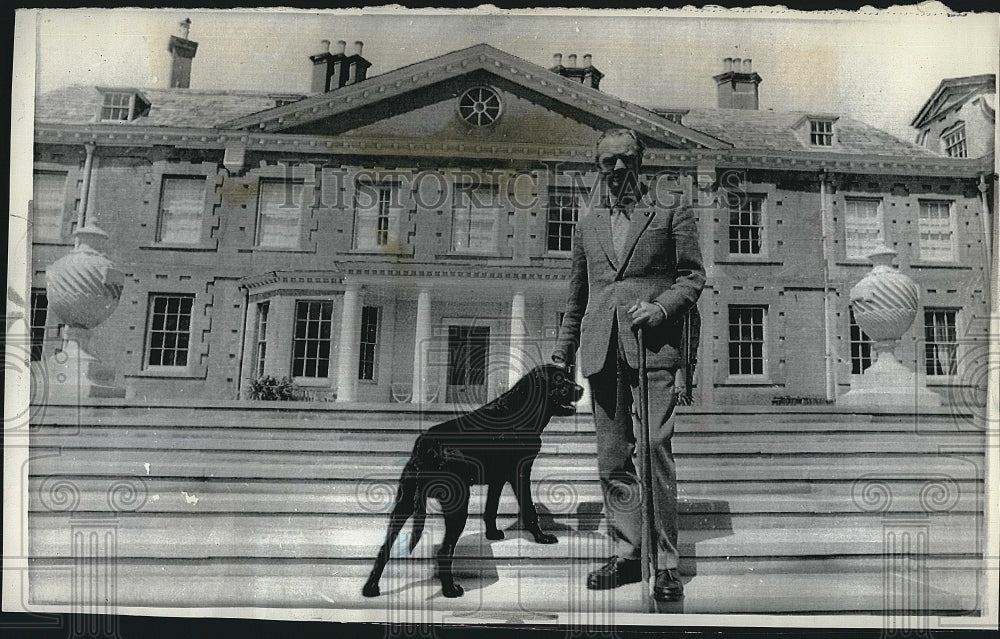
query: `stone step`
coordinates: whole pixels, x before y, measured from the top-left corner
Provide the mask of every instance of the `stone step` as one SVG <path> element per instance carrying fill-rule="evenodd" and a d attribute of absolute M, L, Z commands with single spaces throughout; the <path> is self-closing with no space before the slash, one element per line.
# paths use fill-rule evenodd
<path fill-rule="evenodd" d="M 118 478 L 108 479 L 53 476 L 29 479 L 29 513 L 63 512 L 70 506 L 77 512 L 141 511 L 145 513 L 339 513 L 360 515 L 386 513 L 392 509 L 398 485 L 395 477 L 373 475 L 361 481 L 305 482 L 242 481 L 145 478 Z M 927 481 L 874 481 L 869 484 L 825 482 L 770 485 L 771 490 L 747 491 L 741 482 L 703 484 L 680 482 L 678 493 L 681 512 L 723 516 L 768 513 L 808 514 L 823 513 L 855 513 L 878 517 L 883 513 L 981 513 L 984 487 L 980 482 L 931 480 Z M 557 480 L 536 476 L 532 492 L 539 510 L 555 516 L 599 517 L 603 497 L 595 474 L 586 481 L 562 476 Z M 487 488 L 478 485 L 471 488 L 470 511 L 482 512 Z M 500 500 L 500 513 L 516 513 L 518 508 L 510 487 L 506 486 Z"/>
<path fill-rule="evenodd" d="M 116 561 L 115 568 L 116 587 L 111 594 L 118 607 L 158 605 L 191 609 L 189 614 L 220 614 L 215 608 L 286 608 L 315 609 L 314 619 L 344 619 L 341 610 L 367 612 L 367 619 L 405 624 L 456 622 L 554 623 L 613 629 L 625 621 L 618 614 L 646 612 L 641 603 L 641 583 L 606 591 L 587 591 L 584 586 L 587 572 L 599 566 L 602 560 L 529 566 L 499 562 L 456 559 L 455 575 L 466 591 L 462 598 L 443 599 L 430 561 L 390 561 L 381 582 L 383 596 L 364 599 L 359 592 L 370 568 L 370 561 L 332 561 L 300 560 L 260 562 L 220 559 L 196 561 L 182 559 Z M 736 571 L 710 572 L 711 562 L 698 562 L 698 575 L 682 574 L 686 592 L 682 602 L 659 605 L 661 613 L 828 614 L 874 615 L 875 624 L 886 609 L 898 614 L 929 615 L 977 614 L 984 604 L 977 595 L 977 563 L 950 558 L 942 560 L 930 557 L 921 572 L 887 571 L 881 562 L 868 561 L 855 570 L 844 570 L 843 561 L 782 560 L 778 571 L 754 571 L 762 562 L 735 561 Z M 73 578 L 86 574 L 72 560 L 34 561 L 29 571 L 31 604 L 89 606 L 89 601 L 71 600 Z M 791 568 L 809 562 L 820 566 L 800 574 Z M 642 623 L 642 617 L 630 617 L 630 623 Z"/>
<path fill-rule="evenodd" d="M 327 454 L 345 451 L 367 452 L 379 454 L 409 455 L 416 437 L 413 433 L 375 438 L 368 433 L 308 431 L 285 432 L 271 431 L 264 438 L 246 434 L 238 438 L 233 431 L 221 437 L 192 430 L 171 432 L 170 436 L 159 436 L 135 432 L 130 429 L 109 429 L 100 433 L 83 432 L 32 439 L 31 446 L 41 452 L 58 449 L 116 451 L 189 451 L 201 453 L 276 453 L 286 451 L 294 453 Z M 845 433 L 771 434 L 748 433 L 737 436 L 702 436 L 680 433 L 673 437 L 674 451 L 679 454 L 780 454 L 793 455 L 823 453 L 848 454 L 875 453 L 934 453 L 945 450 L 982 448 L 985 436 L 981 432 L 908 435 L 892 433 Z M 596 454 L 595 438 L 577 435 L 551 435 L 547 433 L 542 438 L 543 451 L 547 453 L 580 454 Z M 486 447 L 493 445 L 487 440 L 481 444 Z"/>
<path fill-rule="evenodd" d="M 219 478 L 328 481 L 339 479 L 356 480 L 371 476 L 397 479 L 410 452 L 379 455 L 357 451 L 317 454 L 303 452 L 157 451 L 143 451 L 84 449 L 37 449 L 29 467 L 30 475 L 36 477 L 55 475 Z M 984 474 L 984 456 L 981 450 L 952 454 L 929 453 L 918 455 L 879 453 L 846 455 L 836 454 L 764 455 L 755 453 L 720 455 L 693 455 L 677 451 L 676 455 L 679 481 L 814 481 L 818 480 L 865 481 L 892 479 L 920 481 L 930 479 L 981 480 Z M 597 477 L 596 453 L 573 453 L 544 449 L 534 464 L 533 477 L 561 480 L 577 477 L 584 479 Z"/>
<path fill-rule="evenodd" d="M 116 556 L 122 558 L 282 558 L 331 558 L 374 557 L 385 538 L 386 519 L 315 515 L 243 515 L 199 513 L 195 516 L 181 514 L 143 515 L 119 515 L 106 525 L 114 530 Z M 976 556 L 982 553 L 984 543 L 976 528 L 952 521 L 923 521 L 918 524 L 896 523 L 876 520 L 865 525 L 848 528 L 807 527 L 760 530 L 689 530 L 679 541 L 681 554 L 698 558 L 755 557 L 836 556 L 869 555 L 879 563 L 886 550 L 886 534 L 895 528 L 923 534 L 926 546 L 912 550 L 935 554 Z M 536 544 L 528 535 L 513 529 L 504 540 L 490 541 L 483 534 L 483 521 L 474 517 L 470 518 L 456 549 L 456 556 L 498 560 L 589 561 L 610 555 L 614 551 L 608 536 L 599 530 L 579 530 L 560 522 L 550 530 L 561 540 L 553 545 Z M 29 548 L 30 557 L 71 557 L 74 551 L 74 528 L 86 525 L 86 518 L 61 515 L 33 516 Z M 411 535 L 409 526 L 405 527 L 393 550 L 395 556 L 415 559 L 432 558 L 445 530 L 442 517 L 429 517 L 424 533 L 412 555 L 405 550 Z M 506 517 L 500 523 L 507 529 L 515 523 Z"/>
<path fill-rule="evenodd" d="M 198 430 L 214 429 L 248 431 L 263 430 L 342 431 L 417 433 L 453 417 L 451 413 L 399 413 L 391 414 L 356 412 L 298 413 L 246 413 L 220 412 L 204 409 L 198 412 L 179 415 L 174 411 L 153 410 L 135 413 L 103 412 L 77 413 L 58 411 L 46 406 L 32 421 L 36 434 L 63 429 L 155 429 Z M 887 432 L 981 432 L 982 428 L 963 415 L 945 416 L 906 415 L 898 416 L 843 414 L 789 414 L 693 415 L 680 413 L 676 418 L 676 432 L 681 433 L 726 433 L 858 431 Z M 545 429 L 545 433 L 592 433 L 594 429 L 592 415 L 579 414 L 568 417 L 554 417 Z"/>

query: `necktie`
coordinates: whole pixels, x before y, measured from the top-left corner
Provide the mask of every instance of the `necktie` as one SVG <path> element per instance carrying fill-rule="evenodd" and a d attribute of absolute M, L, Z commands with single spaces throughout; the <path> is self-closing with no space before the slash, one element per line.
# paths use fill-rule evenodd
<path fill-rule="evenodd" d="M 612 215 L 612 237 L 614 248 L 619 259 L 620 260 L 624 259 L 624 252 L 626 249 L 626 244 L 630 223 L 630 218 L 624 208 L 617 208 Z"/>

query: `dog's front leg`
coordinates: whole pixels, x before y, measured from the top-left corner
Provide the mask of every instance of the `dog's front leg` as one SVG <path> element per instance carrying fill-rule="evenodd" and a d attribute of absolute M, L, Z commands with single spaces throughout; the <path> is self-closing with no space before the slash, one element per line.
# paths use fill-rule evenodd
<path fill-rule="evenodd" d="M 504 533 L 497 528 L 496 522 L 500 499 L 505 481 L 504 479 L 491 478 L 488 483 L 488 493 L 483 518 L 486 530 L 485 535 L 489 540 L 499 540 L 504 539 Z"/>
<path fill-rule="evenodd" d="M 523 462 L 519 469 L 514 488 L 519 507 L 519 518 L 522 528 L 533 535 L 535 543 L 552 544 L 557 543 L 558 539 L 553 535 L 543 532 L 539 526 L 537 512 L 532 497 L 530 479 L 533 460 Z"/>

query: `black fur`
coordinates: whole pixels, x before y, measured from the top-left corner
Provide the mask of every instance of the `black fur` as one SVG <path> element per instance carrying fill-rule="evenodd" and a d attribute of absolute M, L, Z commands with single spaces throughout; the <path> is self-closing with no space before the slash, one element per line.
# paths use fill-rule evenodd
<path fill-rule="evenodd" d="M 552 416 L 574 414 L 572 403 L 578 401 L 584 391 L 559 366 L 547 365 L 535 368 L 515 384 L 513 388 L 485 406 L 433 427 L 417 438 L 410 458 L 403 469 L 386 537 L 363 589 L 363 596 L 372 597 L 380 595 L 379 581 L 393 545 L 405 523 L 412 517 L 414 521 L 409 547 L 412 552 L 419 541 L 426 518 L 426 499 L 439 499 L 445 522 L 445 537 L 437 553 L 438 573 L 444 597 L 460 597 L 464 590 L 453 581 L 452 567 L 455 546 L 464 529 L 468 516 L 470 485 L 486 484 L 488 488 L 484 517 L 487 539 L 502 539 L 504 534 L 495 526 L 499 501 L 503 485 L 510 482 L 519 504 L 519 517 L 522 527 L 532 534 L 537 543 L 554 544 L 558 540 L 540 529 L 530 490 L 531 467 L 541 447 L 541 433 Z"/>

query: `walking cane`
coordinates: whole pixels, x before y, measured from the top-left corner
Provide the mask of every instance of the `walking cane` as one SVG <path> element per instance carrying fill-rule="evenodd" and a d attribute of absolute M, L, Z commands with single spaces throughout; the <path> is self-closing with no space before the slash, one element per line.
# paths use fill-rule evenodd
<path fill-rule="evenodd" d="M 644 605 L 649 612 L 657 612 L 655 601 L 651 595 L 650 576 L 655 574 L 655 568 L 657 561 L 657 544 L 655 528 L 649 417 L 649 400 L 648 377 L 643 326 L 637 328 L 639 356 L 639 417 L 640 421 L 639 436 L 640 457 L 642 466 L 641 479 L 641 517 L 642 527 L 640 555 Z"/>

